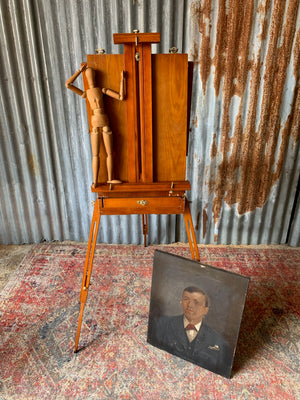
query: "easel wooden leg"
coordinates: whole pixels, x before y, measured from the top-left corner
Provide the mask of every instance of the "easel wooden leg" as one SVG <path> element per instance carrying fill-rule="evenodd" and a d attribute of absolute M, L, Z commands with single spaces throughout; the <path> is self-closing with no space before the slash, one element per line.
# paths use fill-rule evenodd
<path fill-rule="evenodd" d="M 189 204 L 187 200 L 186 198 L 185 203 L 184 218 L 188 239 L 191 252 L 192 258 L 198 260 L 196 261 L 200 261 L 199 251 L 198 250 L 196 238 L 192 219 Z"/>
<path fill-rule="evenodd" d="M 90 279 L 92 270 L 93 260 L 95 249 L 100 221 L 100 215 L 101 217 L 100 210 L 99 199 L 97 199 L 95 203 L 92 220 L 90 231 L 88 244 L 86 257 L 84 270 L 82 284 L 80 298 L 80 302 L 81 304 L 79 317 L 76 337 L 75 342 L 75 347 L 74 351 L 77 352 L 82 322 L 84 308 L 87 300 L 88 291 L 89 287 Z"/>
<path fill-rule="evenodd" d="M 148 246 L 147 245 L 147 241 L 148 227 L 148 221 L 147 214 L 143 214 L 142 217 L 142 221 L 144 240 L 144 247 Z"/>

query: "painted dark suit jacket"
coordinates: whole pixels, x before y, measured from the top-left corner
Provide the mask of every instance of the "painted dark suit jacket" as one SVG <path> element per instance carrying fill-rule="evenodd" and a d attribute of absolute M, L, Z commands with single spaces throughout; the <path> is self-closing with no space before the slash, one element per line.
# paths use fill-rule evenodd
<path fill-rule="evenodd" d="M 154 331 L 155 343 L 158 347 L 184 359 L 194 363 L 220 375 L 230 378 L 231 366 L 233 357 L 227 342 L 216 332 L 202 321 L 201 327 L 195 339 L 190 343 L 187 337 L 183 322 L 183 315 L 170 317 L 162 317 L 158 320 Z"/>

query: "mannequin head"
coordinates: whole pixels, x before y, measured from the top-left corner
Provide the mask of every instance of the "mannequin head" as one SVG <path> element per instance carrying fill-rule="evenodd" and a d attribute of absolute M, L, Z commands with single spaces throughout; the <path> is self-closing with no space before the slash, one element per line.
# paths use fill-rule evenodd
<path fill-rule="evenodd" d="M 91 88 L 95 87 L 95 72 L 92 68 L 88 67 L 85 71 L 85 76 L 87 80 L 89 88 Z"/>

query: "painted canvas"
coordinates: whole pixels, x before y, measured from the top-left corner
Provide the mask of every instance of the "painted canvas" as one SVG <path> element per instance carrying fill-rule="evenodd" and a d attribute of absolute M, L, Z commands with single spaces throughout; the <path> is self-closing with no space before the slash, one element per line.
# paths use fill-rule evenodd
<path fill-rule="evenodd" d="M 238 274 L 182 257 L 156 250 L 154 256 L 147 342 L 185 360 L 191 362 L 222 376 L 230 378 L 239 331 L 249 282 L 249 278 Z"/>

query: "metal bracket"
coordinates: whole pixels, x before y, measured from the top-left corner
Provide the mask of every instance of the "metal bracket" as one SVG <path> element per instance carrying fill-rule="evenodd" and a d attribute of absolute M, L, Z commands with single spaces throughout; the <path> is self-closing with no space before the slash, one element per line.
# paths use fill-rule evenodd
<path fill-rule="evenodd" d="M 96 54 L 104 54 L 105 52 L 106 51 L 102 48 L 98 48 L 94 51 L 96 51 Z"/>
<path fill-rule="evenodd" d="M 177 49 L 174 45 L 174 47 L 172 47 L 169 49 L 169 53 L 174 54 L 176 54 L 178 51 L 178 47 Z"/>
<path fill-rule="evenodd" d="M 174 193 L 173 190 L 174 186 L 174 182 L 172 182 L 171 185 L 171 190 L 169 190 L 169 195 L 172 195 Z"/>
<path fill-rule="evenodd" d="M 138 29 L 134 29 L 133 32 L 135 35 L 136 33 L 135 44 L 137 47 L 138 45 L 138 38 L 137 33 L 138 35 L 139 31 Z"/>

